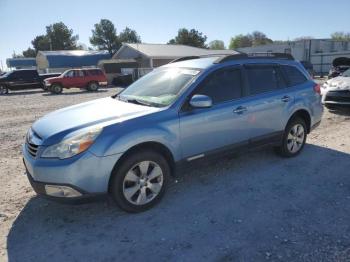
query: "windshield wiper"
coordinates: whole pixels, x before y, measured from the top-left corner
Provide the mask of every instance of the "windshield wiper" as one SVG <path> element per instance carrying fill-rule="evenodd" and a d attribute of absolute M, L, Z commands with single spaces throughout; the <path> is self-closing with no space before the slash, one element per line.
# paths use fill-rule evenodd
<path fill-rule="evenodd" d="M 149 106 L 152 104 L 147 102 L 146 101 L 133 98 L 129 98 L 123 97 L 119 95 L 114 98 L 117 98 L 119 100 L 124 102 L 137 104 L 141 105 L 145 105 Z"/>

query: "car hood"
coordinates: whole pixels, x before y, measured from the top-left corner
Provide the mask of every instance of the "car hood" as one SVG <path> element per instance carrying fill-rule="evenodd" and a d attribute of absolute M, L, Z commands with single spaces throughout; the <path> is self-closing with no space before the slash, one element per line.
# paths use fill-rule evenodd
<path fill-rule="evenodd" d="M 346 90 L 350 90 L 350 77 L 346 77 L 340 76 L 329 80 L 325 83 L 325 87 L 329 90 L 337 90 L 341 89 Z"/>
<path fill-rule="evenodd" d="M 32 129 L 37 136 L 41 139 L 41 145 L 50 145 L 58 142 L 66 135 L 77 130 L 93 126 L 105 126 L 145 115 L 162 110 L 161 108 L 157 108 L 134 104 L 121 101 L 114 98 L 108 97 L 68 107 L 55 111 L 44 116 L 33 124 Z"/>
<path fill-rule="evenodd" d="M 50 77 L 44 78 L 46 79 L 44 80 L 49 82 L 54 80 L 58 80 L 62 78 L 63 77 L 57 76 L 54 76 Z"/>

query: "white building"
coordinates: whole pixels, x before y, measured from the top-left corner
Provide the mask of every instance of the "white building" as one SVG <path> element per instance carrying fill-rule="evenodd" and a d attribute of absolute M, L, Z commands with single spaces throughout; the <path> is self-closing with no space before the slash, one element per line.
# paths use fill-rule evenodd
<path fill-rule="evenodd" d="M 333 59 L 340 57 L 345 57 L 350 58 L 350 41 L 341 41 L 329 39 L 309 39 L 307 40 L 294 41 L 290 41 L 283 43 L 278 43 L 260 46 L 243 48 L 239 48 L 238 51 L 247 53 L 258 52 L 273 52 L 288 53 L 292 54 L 294 58 L 300 61 L 309 61 L 314 67 L 314 71 L 320 75 L 327 74 L 332 65 Z"/>

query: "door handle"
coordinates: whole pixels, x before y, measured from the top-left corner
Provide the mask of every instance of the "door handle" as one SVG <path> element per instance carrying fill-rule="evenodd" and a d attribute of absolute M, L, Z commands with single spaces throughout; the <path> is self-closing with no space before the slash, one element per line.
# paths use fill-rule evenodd
<path fill-rule="evenodd" d="M 289 96 L 283 96 L 281 99 L 282 102 L 289 102 L 291 99 L 291 97 Z"/>
<path fill-rule="evenodd" d="M 246 111 L 247 111 L 247 108 L 242 106 L 237 107 L 235 110 L 232 111 L 237 114 L 241 114 Z"/>

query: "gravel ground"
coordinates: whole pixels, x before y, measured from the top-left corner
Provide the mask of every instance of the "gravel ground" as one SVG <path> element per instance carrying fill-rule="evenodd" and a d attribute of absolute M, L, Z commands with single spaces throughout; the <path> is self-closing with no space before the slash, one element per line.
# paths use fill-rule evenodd
<path fill-rule="evenodd" d="M 141 214 L 128 214 L 120 210 L 109 200 L 75 206 L 59 204 L 42 199 L 34 194 L 24 173 L 20 149 L 26 131 L 34 121 L 48 112 L 66 106 L 101 97 L 108 96 L 116 92 L 116 88 L 93 93 L 71 91 L 61 95 L 49 95 L 38 91 L 14 93 L 0 98 L 0 261 L 98 261 L 244 261 L 350 261 L 350 109 L 325 112 L 321 126 L 309 135 L 306 146 L 301 155 L 292 159 L 283 159 L 275 155 L 271 149 L 261 149 L 206 163 L 199 163 L 180 174 L 177 183 L 173 183 L 162 202 L 153 209 Z"/>

